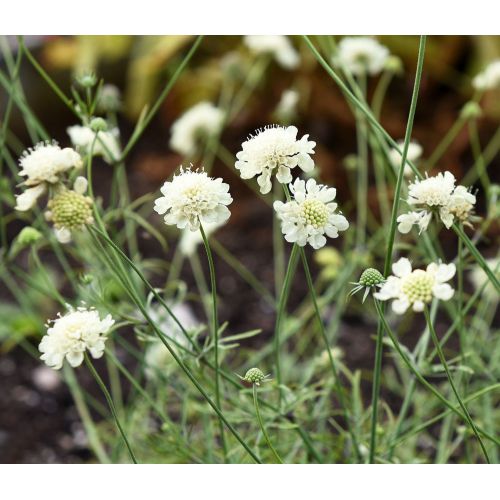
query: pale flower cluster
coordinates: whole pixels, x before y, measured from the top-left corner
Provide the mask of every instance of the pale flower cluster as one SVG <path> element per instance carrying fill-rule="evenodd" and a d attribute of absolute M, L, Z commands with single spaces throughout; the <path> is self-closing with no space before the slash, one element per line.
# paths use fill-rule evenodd
<path fill-rule="evenodd" d="M 500 59 L 499 59 L 492 62 L 481 72 L 473 79 L 473 87 L 477 90 L 481 91 L 490 90 L 495 88 L 500 87 Z"/>
<path fill-rule="evenodd" d="M 430 263 L 425 270 L 419 269 L 413 270 L 410 261 L 406 258 L 402 258 L 392 266 L 393 275 L 389 276 L 378 292 L 374 293 L 375 298 L 382 301 L 393 300 L 392 309 L 397 314 L 404 314 L 410 307 L 416 312 L 422 312 L 425 306 L 429 304 L 434 298 L 445 301 L 450 300 L 454 294 L 454 289 L 447 282 L 455 276 L 456 269 L 454 264 Z"/>
<path fill-rule="evenodd" d="M 98 131 L 96 136 L 96 132 L 92 130 L 89 126 L 75 125 L 67 128 L 67 132 L 74 147 L 87 154 L 90 153 L 93 143 L 93 155 L 102 156 L 106 162 L 111 163 L 119 159 L 121 152 L 119 142 L 119 131 L 117 127 L 106 131 Z"/>
<path fill-rule="evenodd" d="M 397 219 L 399 231 L 404 234 L 408 233 L 414 225 L 418 225 L 421 232 L 426 230 L 434 212 L 437 214 L 448 230 L 456 221 L 470 225 L 470 221 L 474 219 L 473 214 L 476 197 L 464 186 L 455 186 L 455 177 L 450 172 L 446 171 L 435 176 L 426 178 L 422 180 L 417 179 L 414 183 L 409 185 L 409 194 L 408 203 L 418 209 L 401 215 Z"/>
<path fill-rule="evenodd" d="M 299 54 L 295 49 L 287 36 L 281 35 L 250 35 L 244 37 L 244 44 L 253 52 L 257 54 L 268 54 L 272 55 L 278 64 L 284 68 L 290 70 L 296 69 L 299 66 L 300 60 Z"/>
<path fill-rule="evenodd" d="M 297 140 L 298 129 L 293 126 L 286 127 L 273 126 L 257 131 L 256 135 L 251 137 L 242 144 L 242 150 L 237 153 L 235 166 L 243 179 L 249 179 L 257 176 L 257 181 L 263 194 L 270 192 L 272 187 L 271 177 L 275 173 L 278 181 L 283 184 L 292 182 L 291 170 L 297 166 L 305 172 L 311 171 L 314 167 L 314 162 L 310 155 L 314 153 L 315 142 L 308 140 L 308 134 Z"/>
<path fill-rule="evenodd" d="M 224 121 L 224 112 L 209 102 L 203 101 L 193 106 L 174 122 L 171 128 L 171 134 L 170 145 L 171 149 L 185 156 L 192 156 L 197 152 L 199 145 L 201 139 L 205 139 L 219 134 L 222 128 Z"/>
<path fill-rule="evenodd" d="M 354 75 L 358 76 L 367 74 L 372 76 L 382 72 L 390 55 L 389 49 L 374 39 L 369 37 L 344 37 L 338 44 L 337 51 L 333 59 L 333 63 Z"/>
<path fill-rule="evenodd" d="M 310 179 L 306 182 L 298 178 L 289 187 L 294 199 L 287 202 L 275 201 L 274 208 L 281 223 L 282 232 L 285 236 L 286 241 L 298 244 L 303 247 L 308 243 L 316 250 L 326 245 L 326 237 L 337 238 L 339 231 L 345 231 L 349 226 L 348 222 L 344 216 L 335 212 L 338 205 L 334 201 L 337 189 L 317 184 L 314 179 Z"/>
<path fill-rule="evenodd" d="M 413 171 L 408 162 L 408 161 L 414 164 L 421 158 L 423 151 L 422 146 L 416 141 L 410 141 L 408 146 L 407 157 L 407 161 L 404 168 L 404 175 L 408 177 L 412 175 Z M 389 160 L 394 169 L 398 171 L 401 165 L 402 159 L 402 155 L 396 148 L 392 148 L 389 152 Z M 401 151 L 403 150 L 405 141 L 401 140 L 397 143 Z"/>
<path fill-rule="evenodd" d="M 87 351 L 96 359 L 101 357 L 104 353 L 106 337 L 114 322 L 110 314 L 101 320 L 96 310 L 80 307 L 65 314 L 52 321 L 39 345 L 39 349 L 42 354 L 41 359 L 50 367 L 54 369 L 61 369 L 65 358 L 72 367 L 78 367 L 84 360 L 84 355 Z"/>
<path fill-rule="evenodd" d="M 161 215 L 165 214 L 164 220 L 167 225 L 175 225 L 180 229 L 188 228 L 192 231 L 199 230 L 200 223 L 225 223 L 230 216 L 230 212 L 227 206 L 232 202 L 228 184 L 224 183 L 221 178 L 210 178 L 205 171 L 196 171 L 180 168 L 180 174 L 174 176 L 172 180 L 164 183 L 160 190 L 163 196 L 155 200 L 154 210 Z"/>

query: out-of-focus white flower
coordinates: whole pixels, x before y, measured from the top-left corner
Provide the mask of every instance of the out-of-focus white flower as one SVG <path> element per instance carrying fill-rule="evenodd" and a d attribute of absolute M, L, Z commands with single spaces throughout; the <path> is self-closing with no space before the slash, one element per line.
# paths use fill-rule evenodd
<path fill-rule="evenodd" d="M 201 232 L 197 231 L 192 231 L 188 229 L 184 229 L 182 232 L 182 235 L 180 239 L 179 246 L 182 254 L 188 257 L 191 256 L 195 253 L 197 246 L 203 242 Z M 220 227 L 225 223 L 221 222 L 216 222 L 214 223 L 207 223 L 203 225 L 203 228 L 207 237 L 212 234 Z"/>
<path fill-rule="evenodd" d="M 83 361 L 86 350 L 96 359 L 101 357 L 104 353 L 106 336 L 114 322 L 110 314 L 101 320 L 96 310 L 81 307 L 70 311 L 63 316 L 60 315 L 48 325 L 47 333 L 42 339 L 39 345 L 39 349 L 42 354 L 41 359 L 51 368 L 59 370 L 62 366 L 65 358 L 72 367 L 78 367 Z"/>
<path fill-rule="evenodd" d="M 217 135 L 221 131 L 224 120 L 224 112 L 209 102 L 203 101 L 192 107 L 173 123 L 171 130 L 170 148 L 175 151 L 186 156 L 193 156 L 197 151 L 200 139 L 205 139 Z"/>
<path fill-rule="evenodd" d="M 287 36 L 281 35 L 250 35 L 244 37 L 244 43 L 251 51 L 257 54 L 268 54 L 272 55 L 279 65 L 286 69 L 292 70 L 298 67 L 300 62 L 300 58 L 298 53 L 295 49 Z"/>
<path fill-rule="evenodd" d="M 422 146 L 418 142 L 414 141 L 410 141 L 408 148 L 407 156 L 407 160 L 415 164 L 419 160 L 421 156 L 423 151 Z M 389 160 L 391 164 L 394 168 L 398 170 L 401 165 L 402 159 L 402 155 L 397 149 L 393 148 L 389 152 Z M 410 176 L 414 173 L 408 163 L 406 163 L 404 169 L 404 176 Z M 402 151 L 404 146 L 404 141 L 400 140 L 397 144 Z"/>
<path fill-rule="evenodd" d="M 297 90 L 290 89 L 286 89 L 282 94 L 279 102 L 276 109 L 275 113 L 278 119 L 282 122 L 288 122 L 296 115 L 297 111 L 297 107 L 299 100 L 300 96 Z"/>
<path fill-rule="evenodd" d="M 145 354 L 145 374 L 148 379 L 156 379 L 160 373 L 167 374 L 171 366 L 172 357 L 166 346 L 158 339 L 156 338 L 148 344 Z M 189 350 L 191 347 L 190 343 L 177 324 L 163 307 L 155 304 L 148 309 L 149 316 L 167 338 L 172 340 L 180 346 Z M 171 310 L 189 334 L 193 332 L 201 326 L 197 320 L 189 307 L 184 304 L 178 303 L 171 306 Z M 172 348 L 181 355 L 180 349 L 172 343 Z"/>
<path fill-rule="evenodd" d="M 383 71 L 390 53 L 386 47 L 373 38 L 367 37 L 344 37 L 339 43 L 333 62 L 354 75 L 362 75 L 364 74 L 375 75 Z"/>
<path fill-rule="evenodd" d="M 154 210 L 159 214 L 166 214 L 164 220 L 167 225 L 175 225 L 180 229 L 188 228 L 192 231 L 199 230 L 200 223 L 216 223 L 223 224 L 230 216 L 230 212 L 227 206 L 233 201 L 229 191 L 229 185 L 223 182 L 221 178 L 211 178 L 203 171 L 186 170 L 181 167 L 179 175 L 174 175 L 172 181 L 166 181 L 160 190 L 163 196 L 155 200 Z"/>
<path fill-rule="evenodd" d="M 314 179 L 310 179 L 306 182 L 297 178 L 294 183 L 290 185 L 290 190 L 293 195 L 294 199 L 288 202 L 274 201 L 274 208 L 278 217 L 282 222 L 282 231 L 285 236 L 286 241 L 296 243 L 300 246 L 305 246 L 308 242 L 315 250 L 323 247 L 326 243 L 325 233 L 328 237 L 337 238 L 339 231 L 345 231 L 349 226 L 348 222 L 344 216 L 335 212 L 338 205 L 334 201 L 336 194 L 336 189 L 322 185 L 318 185 Z"/>
<path fill-rule="evenodd" d="M 26 189 L 22 194 L 16 196 L 16 204 L 15 209 L 19 211 L 27 211 L 34 207 L 39 197 L 45 193 L 46 189 L 46 184 L 42 183 L 30 188 Z"/>
<path fill-rule="evenodd" d="M 473 79 L 473 86 L 476 90 L 483 91 L 492 89 L 500 87 L 500 59 L 499 59 L 492 62 L 481 72 Z"/>
<path fill-rule="evenodd" d="M 106 162 L 111 163 L 119 158 L 121 153 L 119 143 L 119 131 L 117 127 L 106 131 L 102 131 L 97 132 L 97 138 L 94 143 L 96 133 L 88 126 L 75 125 L 67 128 L 67 132 L 73 145 L 84 153 L 89 153 L 94 142 L 93 154 L 102 156 Z"/>
<path fill-rule="evenodd" d="M 110 112 L 114 112 L 119 111 L 122 106 L 120 90 L 115 85 L 111 84 L 104 84 L 101 88 L 98 94 L 97 99 L 97 109 L 105 113 Z"/>
<path fill-rule="evenodd" d="M 484 296 L 493 302 L 498 302 L 500 299 L 498 292 L 493 285 L 484 271 L 480 266 L 476 265 L 471 271 L 470 278 L 477 291 L 484 286 L 483 292 Z M 487 259 L 486 263 L 495 275 L 500 278 L 500 258 L 494 258 L 492 259 Z"/>
<path fill-rule="evenodd" d="M 59 181 L 60 174 L 72 168 L 81 168 L 82 164 L 82 160 L 79 154 L 71 148 L 67 148 L 61 149 L 56 142 L 40 142 L 36 146 L 25 151 L 22 155 L 19 161 L 21 168 L 19 174 L 26 177 L 24 184 L 28 186 L 35 186 L 44 182 L 55 183 Z"/>
<path fill-rule="evenodd" d="M 375 298 L 382 301 L 393 300 L 392 305 L 393 311 L 398 314 L 404 314 L 410 306 L 414 311 L 419 312 L 423 311 L 425 306 L 435 298 L 446 301 L 452 298 L 454 290 L 447 282 L 455 275 L 456 269 L 454 264 L 430 263 L 425 270 L 417 269 L 413 271 L 410 261 L 406 258 L 401 258 L 398 262 L 394 263 L 392 267 L 393 275 L 388 277 L 386 281 L 378 292 L 374 293 Z"/>
<path fill-rule="evenodd" d="M 272 126 L 257 131 L 256 135 L 251 137 L 242 144 L 242 150 L 237 153 L 235 166 L 243 179 L 249 179 L 256 176 L 262 194 L 268 193 L 272 187 L 271 176 L 276 170 L 276 177 L 279 182 L 285 184 L 292 182 L 291 169 L 298 166 L 305 172 L 311 171 L 314 167 L 314 162 L 310 155 L 314 153 L 315 142 L 308 140 L 309 135 L 304 135 L 301 139 L 297 140 L 298 129 L 293 126 L 288 127 Z"/>

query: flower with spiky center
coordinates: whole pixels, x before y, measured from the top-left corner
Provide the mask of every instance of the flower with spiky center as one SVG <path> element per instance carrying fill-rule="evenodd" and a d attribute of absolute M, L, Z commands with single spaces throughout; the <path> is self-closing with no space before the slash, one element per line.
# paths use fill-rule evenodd
<path fill-rule="evenodd" d="M 106 336 L 114 323 L 114 321 L 109 313 L 102 321 L 97 310 L 81 307 L 76 309 L 71 309 L 65 316 L 58 315 L 57 319 L 49 322 L 47 332 L 42 339 L 39 345 L 39 349 L 42 354 L 41 359 L 50 367 L 57 370 L 61 368 L 65 358 L 72 367 L 78 367 L 83 361 L 86 350 L 96 359 L 102 357 L 105 347 Z"/>
<path fill-rule="evenodd" d="M 337 238 L 339 231 L 345 231 L 349 226 L 348 222 L 342 214 L 334 212 L 338 205 L 334 201 L 337 189 L 317 184 L 314 179 L 310 179 L 306 182 L 297 178 L 294 183 L 290 185 L 290 190 L 293 195 L 293 200 L 287 202 L 275 201 L 273 205 L 278 217 L 282 221 L 281 228 L 286 240 L 292 243 L 296 243 L 300 246 L 304 246 L 308 243 L 316 250 L 326 245 L 326 237 Z"/>
<path fill-rule="evenodd" d="M 39 143 L 33 148 L 26 150 L 22 155 L 19 161 L 21 168 L 19 174 L 26 177 L 24 184 L 27 186 L 36 186 L 43 183 L 55 183 L 59 182 L 61 174 L 72 168 L 81 168 L 83 164 L 81 157 L 76 151 L 70 148 L 61 149 L 55 141 L 53 142 L 43 142 Z"/>
<path fill-rule="evenodd" d="M 397 314 L 404 314 L 410 306 L 414 311 L 420 312 L 435 298 L 446 301 L 452 298 L 454 290 L 447 282 L 455 275 L 456 269 L 454 264 L 430 263 L 425 270 L 419 269 L 413 270 L 410 261 L 402 257 L 399 261 L 393 264 L 392 269 L 394 275 L 389 276 L 379 291 L 374 294 L 375 298 L 382 301 L 393 300 L 392 305 L 393 311 Z"/>
<path fill-rule="evenodd" d="M 423 150 L 422 146 L 416 141 L 411 141 L 408 146 L 407 156 L 407 160 L 415 164 L 420 158 L 422 154 Z M 389 160 L 394 169 L 398 171 L 401 165 L 402 161 L 402 155 L 397 149 L 393 148 L 389 152 Z M 409 164 L 405 163 L 404 171 L 404 175 L 408 177 L 412 175 L 413 171 Z M 398 145 L 402 152 L 404 146 L 404 140 L 398 141 Z"/>
<path fill-rule="evenodd" d="M 291 170 L 297 166 L 305 172 L 311 171 L 314 167 L 314 163 L 310 155 L 314 153 L 315 142 L 308 140 L 309 135 L 304 135 L 301 139 L 297 140 L 298 129 L 293 126 L 288 127 L 272 126 L 257 131 L 256 135 L 251 137 L 242 144 L 242 150 L 236 154 L 237 159 L 235 166 L 243 179 L 249 179 L 257 176 L 257 181 L 263 194 L 269 193 L 272 187 L 271 176 L 275 172 L 278 182 L 285 184 L 292 182 Z"/>
<path fill-rule="evenodd" d="M 295 49 L 287 36 L 281 35 L 249 35 L 244 37 L 244 44 L 253 52 L 257 54 L 268 54 L 272 55 L 278 64 L 284 68 L 290 70 L 297 68 L 300 62 L 299 54 Z"/>
<path fill-rule="evenodd" d="M 199 230 L 200 223 L 225 223 L 230 216 L 230 212 L 227 206 L 232 202 L 228 184 L 224 183 L 221 178 L 211 178 L 203 171 L 186 170 L 181 167 L 179 175 L 174 175 L 172 181 L 166 181 L 160 190 L 163 196 L 155 200 L 154 210 L 160 215 L 165 214 L 164 220 L 167 225 L 175 225 L 180 229 L 188 228 L 192 231 Z"/>
<path fill-rule="evenodd" d="M 171 128 L 171 138 L 169 144 L 172 150 L 183 155 L 192 157 L 198 151 L 201 141 L 216 136 L 220 133 L 224 122 L 224 112 L 210 102 L 202 101 L 190 108 L 174 122 Z"/>
<path fill-rule="evenodd" d="M 473 79 L 473 85 L 475 89 L 481 91 L 490 90 L 495 88 L 500 87 L 500 59 L 499 59 L 492 62 L 481 72 Z"/>
<path fill-rule="evenodd" d="M 85 226 L 93 223 L 92 207 L 93 203 L 92 199 L 84 194 L 87 188 L 87 183 L 86 179 L 82 177 L 78 177 L 75 181 L 74 190 L 62 189 L 48 202 L 48 210 L 45 214 L 46 219 L 52 222 L 54 226 L 57 239 L 62 243 L 68 243 L 71 239 L 71 232 L 80 230 Z"/>
<path fill-rule="evenodd" d="M 341 67 L 354 75 L 362 75 L 364 74 L 375 75 L 383 71 L 390 54 L 389 50 L 375 39 L 368 37 L 345 37 L 338 43 L 337 51 L 333 59 L 334 64 Z"/>
<path fill-rule="evenodd" d="M 374 289 L 379 288 L 385 283 L 385 279 L 381 273 L 377 269 L 371 268 L 366 268 L 361 275 L 359 281 L 351 284 L 356 285 L 351 291 L 348 295 L 353 295 L 359 291 L 365 289 L 363 296 L 362 301 L 364 303 L 369 292 Z"/>
<path fill-rule="evenodd" d="M 240 379 L 249 384 L 254 384 L 258 386 L 263 382 L 270 376 L 268 375 L 270 374 L 266 375 L 258 368 L 253 368 L 249 369 L 246 373 L 244 377 L 240 377 Z"/>
<path fill-rule="evenodd" d="M 67 128 L 67 132 L 74 147 L 86 154 L 89 154 L 93 144 L 93 156 L 102 156 L 107 163 L 111 163 L 119 158 L 121 153 L 119 142 L 119 132 L 118 128 L 113 128 L 109 130 L 98 130 L 96 139 L 96 132 L 89 126 L 74 125 Z M 93 120 L 101 120 L 103 119 L 97 118 Z"/>

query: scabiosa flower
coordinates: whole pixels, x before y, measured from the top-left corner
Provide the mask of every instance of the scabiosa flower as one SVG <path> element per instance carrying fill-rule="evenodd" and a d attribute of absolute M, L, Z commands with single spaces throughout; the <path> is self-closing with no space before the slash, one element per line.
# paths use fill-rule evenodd
<path fill-rule="evenodd" d="M 376 299 L 384 301 L 393 299 L 392 306 L 393 311 L 397 314 L 404 314 L 410 306 L 414 311 L 420 312 L 435 298 L 446 301 L 452 298 L 454 290 L 447 282 L 455 275 L 456 269 L 454 264 L 430 263 L 425 270 L 417 269 L 413 271 L 410 261 L 406 258 L 401 258 L 399 261 L 393 264 L 392 269 L 394 275 L 388 277 L 386 282 L 382 286 L 379 292 L 373 293 Z"/>
<path fill-rule="evenodd" d="M 258 386 L 268 378 L 270 374 L 266 375 L 258 368 L 253 368 L 249 369 L 246 373 L 244 377 L 238 376 L 242 381 L 250 385 L 254 385 L 254 384 Z"/>
<path fill-rule="evenodd" d="M 500 86 L 500 59 L 499 59 L 492 62 L 481 72 L 473 79 L 473 86 L 476 90 L 483 91 L 493 89 Z"/>
<path fill-rule="evenodd" d="M 224 183 L 221 178 L 210 178 L 205 171 L 195 171 L 181 167 L 179 175 L 174 175 L 172 181 L 166 181 L 160 190 L 163 196 L 155 200 L 154 210 L 160 215 L 165 214 L 164 220 L 167 225 L 176 225 L 180 230 L 188 227 L 192 231 L 199 230 L 200 223 L 225 223 L 230 216 L 230 212 L 227 207 L 232 201 L 228 184 Z"/>
<path fill-rule="evenodd" d="M 281 183 L 286 184 L 292 182 L 291 169 L 298 166 L 305 172 L 311 171 L 314 167 L 314 163 L 310 155 L 314 153 L 315 142 L 308 140 L 309 135 L 304 135 L 301 139 L 297 140 L 298 129 L 293 126 L 288 127 L 272 126 L 257 131 L 256 135 L 251 137 L 242 144 L 242 150 L 236 154 L 237 159 L 235 166 L 240 172 L 240 176 L 244 179 L 249 179 L 256 176 L 262 194 L 268 193 L 272 187 L 271 176 L 275 171 L 277 180 Z"/>
<path fill-rule="evenodd" d="M 297 90 L 291 89 L 286 89 L 282 94 L 279 102 L 274 113 L 281 123 L 289 123 L 296 114 L 297 112 L 297 106 L 299 102 L 300 96 Z"/>
<path fill-rule="evenodd" d="M 57 370 L 61 368 L 65 358 L 72 367 L 78 367 L 83 361 L 86 350 L 96 359 L 102 357 L 105 347 L 106 336 L 114 322 L 110 314 L 101 320 L 97 310 L 80 307 L 69 311 L 65 316 L 58 315 L 57 319 L 49 322 L 47 332 L 39 345 L 39 350 L 42 354 L 41 359 L 50 367 Z"/>
<path fill-rule="evenodd" d="M 193 156 L 198 150 L 200 139 L 206 139 L 212 136 L 216 136 L 221 130 L 224 122 L 224 112 L 209 102 L 203 101 L 192 107 L 173 123 L 171 130 L 170 148 L 175 151 L 185 156 Z"/>
<path fill-rule="evenodd" d="M 351 291 L 348 295 L 353 295 L 359 291 L 365 289 L 364 294 L 362 300 L 363 304 L 368 294 L 371 290 L 375 290 L 378 286 L 379 288 L 385 283 L 385 279 L 381 273 L 377 270 L 373 268 L 368 268 L 362 273 L 358 282 L 350 284 L 356 285 Z"/>
<path fill-rule="evenodd" d="M 407 154 L 407 160 L 415 164 L 420 158 L 422 154 L 423 150 L 421 145 L 416 141 L 411 141 L 409 144 Z M 397 149 L 393 148 L 389 152 L 389 160 L 392 166 L 397 170 L 400 168 L 402 160 L 402 155 Z M 413 172 L 411 168 L 407 162 L 404 168 L 404 176 L 411 176 Z M 404 141 L 400 140 L 397 144 L 402 151 L 404 146 Z"/>
<path fill-rule="evenodd" d="M 74 186 L 74 190 L 62 189 L 49 201 L 47 206 L 49 210 L 44 213 L 47 220 L 53 222 L 57 239 L 62 243 L 70 243 L 72 232 L 80 230 L 85 226 L 94 222 L 92 211 L 93 202 L 91 198 L 83 195 L 87 189 L 88 181 L 83 177 L 78 177 L 75 181 Z"/>
<path fill-rule="evenodd" d="M 244 43 L 251 51 L 257 54 L 268 54 L 272 55 L 279 65 L 288 70 L 292 70 L 298 67 L 300 60 L 298 52 L 295 50 L 288 37 L 281 35 L 250 35 L 244 37 Z"/>
<path fill-rule="evenodd" d="M 294 183 L 290 185 L 290 190 L 293 195 L 294 199 L 285 203 L 278 201 L 274 201 L 274 208 L 278 217 L 282 222 L 282 231 L 285 236 L 286 241 L 296 243 L 300 246 L 305 246 L 308 242 L 315 250 L 323 247 L 326 243 L 325 233 L 328 237 L 337 238 L 339 231 L 345 231 L 349 226 L 348 222 L 344 216 L 335 212 L 338 205 L 334 201 L 337 189 L 317 184 L 314 179 L 310 179 L 306 182 L 297 178 Z"/>
<path fill-rule="evenodd" d="M 376 75 L 382 71 L 390 54 L 389 50 L 375 39 L 368 37 L 345 37 L 339 42 L 336 54 L 333 59 L 334 64 L 340 66 L 354 75 L 364 75 L 362 74 Z"/>
<path fill-rule="evenodd" d="M 57 183 L 60 179 L 60 175 L 64 172 L 72 168 L 80 168 L 82 165 L 82 160 L 79 154 L 71 148 L 67 148 L 61 149 L 55 141 L 53 142 L 40 142 L 34 148 L 30 148 L 23 153 L 19 161 L 21 168 L 19 174 L 26 177 L 24 184 L 27 186 L 36 186 L 43 183 Z"/>
<path fill-rule="evenodd" d="M 101 130 L 97 132 L 97 138 L 94 143 L 96 136 L 96 132 L 89 126 L 74 125 L 67 128 L 67 132 L 73 145 L 82 152 L 88 154 L 93 144 L 93 155 L 98 156 L 102 156 L 107 163 L 111 163 L 119 158 L 121 153 L 119 143 L 119 131 L 117 127 L 106 131 Z"/>
<path fill-rule="evenodd" d="M 43 195 L 46 191 L 46 187 L 45 183 L 41 183 L 31 188 L 26 189 L 22 194 L 16 196 L 16 204 L 15 209 L 19 211 L 28 211 L 34 207 L 39 197 Z"/>
<path fill-rule="evenodd" d="M 476 196 L 469 191 L 466 187 L 459 185 L 454 190 L 447 204 L 441 209 L 441 217 L 446 226 L 445 220 L 457 220 L 464 224 L 472 227 L 471 222 L 479 219 L 473 215 L 474 211 L 474 206 L 476 202 Z"/>

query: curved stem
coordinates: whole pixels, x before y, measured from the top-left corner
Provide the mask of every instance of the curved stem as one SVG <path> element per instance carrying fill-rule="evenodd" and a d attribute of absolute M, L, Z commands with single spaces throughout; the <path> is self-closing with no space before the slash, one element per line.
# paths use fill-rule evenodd
<path fill-rule="evenodd" d="M 85 360 L 88 367 L 91 373 L 100 387 L 106 399 L 117 426 L 134 464 L 138 463 L 129 443 L 125 432 L 119 420 L 112 398 L 103 381 L 96 370 L 87 354 L 85 354 Z"/>
<path fill-rule="evenodd" d="M 468 411 L 459 394 L 452 377 L 438 338 L 429 315 L 427 307 L 424 312 L 427 323 L 441 363 L 444 369 L 453 392 L 465 416 L 466 421 L 470 426 L 479 442 L 487 463 L 491 463 L 488 454 L 477 429 Z"/>
<path fill-rule="evenodd" d="M 266 441 L 268 445 L 275 457 L 277 461 L 281 464 L 283 464 L 283 462 L 279 455 L 273 446 L 271 442 L 268 434 L 265 428 L 259 409 L 258 397 L 257 392 L 257 388 L 256 384 L 253 384 L 253 397 L 256 414 L 259 425 Z"/>

